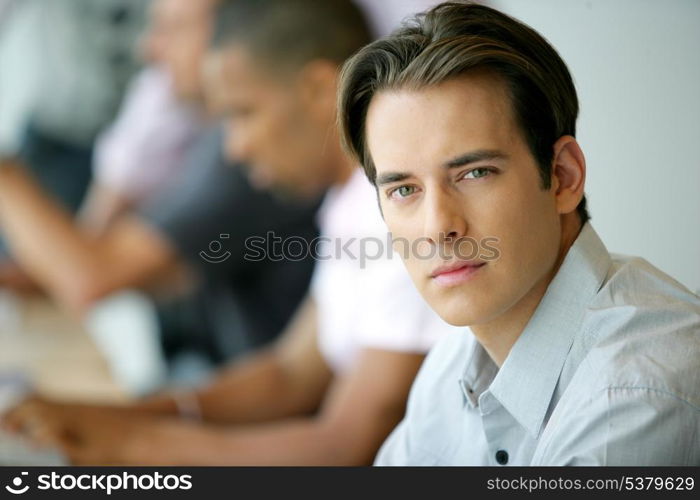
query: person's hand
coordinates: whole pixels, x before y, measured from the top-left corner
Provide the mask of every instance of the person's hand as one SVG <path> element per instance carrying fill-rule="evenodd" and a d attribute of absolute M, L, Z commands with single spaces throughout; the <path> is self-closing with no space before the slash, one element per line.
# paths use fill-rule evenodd
<path fill-rule="evenodd" d="M 2 427 L 11 433 L 21 435 L 27 438 L 35 444 L 49 446 L 56 446 L 60 440 L 60 435 L 63 429 L 63 422 L 69 418 L 69 411 L 62 405 L 52 403 L 37 396 L 30 396 L 1 417 Z"/>
<path fill-rule="evenodd" d="M 126 407 L 98 406 L 60 403 L 51 401 L 38 397 L 31 397 L 7 413 L 2 419 L 4 427 L 10 431 L 24 436 L 37 445 L 56 447 L 66 454 L 71 463 L 78 465 L 109 465 L 139 463 L 146 458 L 150 448 L 149 441 L 158 425 L 158 419 Z"/>
<path fill-rule="evenodd" d="M 41 292 L 40 287 L 25 273 L 15 264 L 9 260 L 0 258 L 0 287 L 7 288 L 15 292 L 22 294 L 33 294 Z"/>

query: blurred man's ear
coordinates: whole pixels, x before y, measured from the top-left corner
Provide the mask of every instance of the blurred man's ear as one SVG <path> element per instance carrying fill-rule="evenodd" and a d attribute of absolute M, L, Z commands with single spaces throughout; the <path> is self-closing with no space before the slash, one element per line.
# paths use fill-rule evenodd
<path fill-rule="evenodd" d="M 335 115 L 337 84 L 339 70 L 337 64 L 333 62 L 324 60 L 314 60 L 304 66 L 299 75 L 299 85 L 302 99 L 309 112 L 322 119 L 326 119 Z"/>

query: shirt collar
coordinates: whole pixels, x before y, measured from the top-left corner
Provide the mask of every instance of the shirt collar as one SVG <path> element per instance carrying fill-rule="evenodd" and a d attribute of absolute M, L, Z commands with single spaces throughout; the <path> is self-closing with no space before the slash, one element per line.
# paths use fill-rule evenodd
<path fill-rule="evenodd" d="M 591 225 L 587 223 L 583 227 L 531 318 L 496 375 L 488 390 L 513 417 L 535 438 L 539 435 L 562 369 L 587 307 L 591 300 L 600 288 L 607 274 L 612 261 L 606 248 Z M 464 373 L 463 390 L 469 404 L 476 407 L 476 400 L 483 389 L 485 375 L 494 375 L 496 366 L 482 347 L 476 342 Z"/>
<path fill-rule="evenodd" d="M 464 397 L 464 401 L 474 408 L 477 408 L 480 395 L 488 389 L 498 371 L 498 367 L 493 361 L 485 350 L 473 336 L 470 330 L 469 342 L 471 342 L 467 357 L 468 360 L 462 377 L 459 381 Z"/>

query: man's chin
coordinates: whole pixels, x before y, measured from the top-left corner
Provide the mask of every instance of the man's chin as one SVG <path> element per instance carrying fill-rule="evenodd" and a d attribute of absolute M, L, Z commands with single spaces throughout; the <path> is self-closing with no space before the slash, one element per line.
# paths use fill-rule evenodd
<path fill-rule="evenodd" d="M 461 307 L 455 305 L 449 306 L 443 303 L 430 304 L 434 311 L 447 323 L 453 326 L 462 326 L 466 327 L 479 322 L 479 316 L 477 312 L 465 305 Z"/>
<path fill-rule="evenodd" d="M 423 297 L 430 306 L 445 322 L 453 326 L 469 326 L 481 324 L 490 320 L 493 312 L 493 304 L 484 302 L 486 292 L 476 292 L 469 290 L 461 289 L 459 287 L 447 290 L 442 289 L 440 293 L 423 294 Z"/>

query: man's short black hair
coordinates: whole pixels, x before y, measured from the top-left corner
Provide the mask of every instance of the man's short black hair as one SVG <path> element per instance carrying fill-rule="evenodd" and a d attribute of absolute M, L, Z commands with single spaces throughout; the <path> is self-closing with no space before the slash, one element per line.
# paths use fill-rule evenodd
<path fill-rule="evenodd" d="M 371 40 L 370 28 L 364 15 L 351 0 L 223 0 L 218 5 L 212 46 L 218 49 L 229 44 L 240 43 L 258 60 L 273 68 L 298 69 L 312 60 L 323 59 L 335 62 L 339 65 Z"/>

